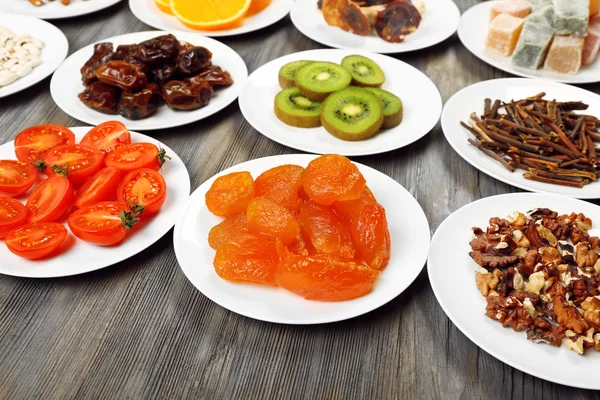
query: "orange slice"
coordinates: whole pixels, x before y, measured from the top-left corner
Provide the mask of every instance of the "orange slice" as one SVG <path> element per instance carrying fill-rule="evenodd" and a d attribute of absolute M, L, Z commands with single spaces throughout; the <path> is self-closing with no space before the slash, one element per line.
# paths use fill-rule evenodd
<path fill-rule="evenodd" d="M 220 30 L 233 28 L 240 25 L 246 15 L 251 4 L 252 0 L 171 0 L 171 9 L 174 15 L 184 24 L 192 29 L 207 30 Z"/>
<path fill-rule="evenodd" d="M 173 15 L 172 11 L 171 10 L 171 0 L 155 0 L 155 2 L 158 8 L 163 12 L 168 14 Z"/>
<path fill-rule="evenodd" d="M 262 11 L 271 4 L 271 0 L 252 0 L 252 1 L 247 14 L 249 16 L 256 14 Z"/>

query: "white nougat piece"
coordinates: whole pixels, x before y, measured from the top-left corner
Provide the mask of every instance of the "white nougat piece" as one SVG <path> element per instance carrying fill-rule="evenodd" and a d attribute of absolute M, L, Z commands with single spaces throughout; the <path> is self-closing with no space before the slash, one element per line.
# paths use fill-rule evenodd
<path fill-rule="evenodd" d="M 553 38 L 553 28 L 545 23 L 538 23 L 530 21 L 526 21 L 524 25 L 520 36 L 513 54 L 512 62 L 516 65 L 527 68 L 536 69 L 543 63 L 547 50 Z"/>
<path fill-rule="evenodd" d="M 590 4 L 589 0 L 555 0 L 554 19 L 555 27 L 557 35 L 570 35 L 582 37 L 587 36 Z"/>

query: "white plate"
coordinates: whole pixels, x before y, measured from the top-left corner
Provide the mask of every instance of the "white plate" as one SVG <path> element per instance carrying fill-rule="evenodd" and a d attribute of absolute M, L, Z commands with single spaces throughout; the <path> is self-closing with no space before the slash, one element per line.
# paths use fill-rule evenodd
<path fill-rule="evenodd" d="M 261 12 L 252 16 L 245 18 L 241 26 L 226 30 L 212 31 L 194 30 L 181 23 L 175 16 L 164 13 L 157 7 L 154 0 L 129 0 L 129 4 L 132 12 L 137 18 L 148 25 L 161 30 L 176 30 L 200 33 L 205 36 L 216 37 L 230 36 L 243 34 L 255 31 L 271 25 L 277 22 L 286 16 L 289 12 L 295 0 L 271 0 L 271 4 Z"/>
<path fill-rule="evenodd" d="M 162 237 L 171 229 L 187 201 L 190 191 L 190 180 L 188 172 L 182 161 L 175 152 L 157 140 L 136 132 L 130 132 L 132 142 L 148 142 L 153 143 L 164 148 L 171 159 L 166 162 L 161 170 L 167 184 L 167 197 L 159 213 L 154 217 L 141 229 L 128 236 L 122 244 L 112 247 L 96 246 L 80 240 L 70 233 L 66 243 L 73 243 L 71 247 L 64 252 L 53 258 L 43 260 L 33 261 L 20 258 L 10 252 L 4 244 L 0 242 L 0 274 L 31 278 L 51 278 L 75 275 L 101 269 L 127 259 L 146 249 Z M 0 159 L 15 159 L 13 141 L 0 146 Z M 78 143 L 92 127 L 75 127 L 70 128 L 74 133 Z M 26 197 L 18 199 L 26 202 Z"/>
<path fill-rule="evenodd" d="M 457 30 L 460 19 L 460 12 L 453 0 L 424 0 L 426 10 L 419 27 L 415 32 L 407 36 L 403 43 L 394 43 L 386 42 L 374 33 L 369 36 L 361 36 L 344 31 L 340 28 L 328 25 L 325 20 L 321 11 L 317 6 L 317 0 L 296 0 L 290 14 L 293 24 L 306 36 L 315 41 L 331 47 L 355 50 L 364 50 L 379 53 L 402 53 L 426 48 L 437 44 L 447 39 Z"/>
<path fill-rule="evenodd" d="M 442 114 L 441 123 L 444 134 L 449 143 L 462 158 L 481 171 L 501 181 L 525 190 L 560 194 L 583 199 L 589 199 L 600 198 L 600 182 L 593 182 L 581 188 L 577 188 L 548 184 L 525 179 L 522 175 L 522 170 L 509 171 L 499 163 L 468 143 L 467 139 L 473 135 L 460 125 L 460 120 L 468 123 L 470 113 L 475 112 L 479 117 L 483 112 L 483 101 L 487 97 L 493 100 L 498 99 L 505 101 L 522 99 L 543 92 L 547 92 L 546 99 L 555 99 L 559 101 L 582 101 L 590 106 L 587 110 L 580 112 L 600 116 L 600 96 L 586 90 L 572 86 L 548 81 L 518 78 L 506 78 L 485 81 L 474 84 L 463 89 L 451 97 L 445 105 Z"/>
<path fill-rule="evenodd" d="M 85 89 L 81 79 L 80 69 L 93 53 L 93 44 L 87 46 L 68 57 L 53 75 L 50 87 L 52 97 L 56 104 L 65 112 L 74 118 L 92 125 L 97 125 L 109 119 L 117 120 L 125 124 L 130 130 L 148 130 L 169 128 L 183 125 L 201 120 L 214 114 L 226 107 L 236 99 L 248 76 L 247 68 L 242 58 L 231 48 L 215 40 L 196 33 L 180 32 L 165 32 L 150 31 L 127 34 L 102 40 L 97 42 L 112 42 L 115 48 L 121 44 L 129 44 L 138 43 L 168 33 L 172 33 L 180 40 L 187 41 L 198 46 L 204 46 L 213 53 L 213 64 L 217 65 L 230 72 L 234 82 L 232 86 L 216 90 L 209 104 L 202 108 L 191 111 L 176 111 L 171 109 L 163 103 L 155 114 L 147 118 L 139 120 L 131 120 L 118 115 L 108 115 L 85 106 L 79 99 L 77 95 Z"/>
<path fill-rule="evenodd" d="M 416 279 L 423 267 L 428 251 L 430 235 L 428 222 L 421 207 L 408 191 L 391 178 L 369 167 L 356 163 L 378 201 L 386 210 L 391 239 L 391 256 L 389 265 L 381 272 L 373 292 L 360 298 L 342 302 L 329 302 L 309 301 L 283 289 L 259 285 L 229 282 L 219 277 L 212 266 L 215 252 L 207 243 L 208 234 L 211 228 L 223 220 L 208 211 L 205 202 L 205 194 L 217 177 L 236 171 L 248 171 L 255 177 L 268 169 L 284 164 L 294 164 L 305 166 L 316 156 L 308 155 L 282 155 L 252 160 L 225 170 L 203 183 L 193 194 L 175 226 L 174 235 L 174 248 L 180 266 L 193 285 L 212 301 L 231 311 L 252 318 L 269 322 L 292 324 L 317 324 L 349 319 L 376 309 L 399 295 Z"/>
<path fill-rule="evenodd" d="M 74 17 L 89 14 L 109 7 L 121 1 L 122 0 L 72 0 L 71 4 L 67 6 L 63 5 L 60 1 L 56 0 L 52 1 L 44 0 L 46 4 L 38 7 L 31 4 L 26 0 L 2 0 L 0 3 L 0 11 L 7 11 L 19 14 L 28 15 L 34 17 L 48 20 Z"/>
<path fill-rule="evenodd" d="M 479 267 L 469 256 L 472 227 L 487 228 L 489 218 L 496 216 L 504 218 L 516 211 L 527 211 L 537 207 L 547 207 L 562 214 L 574 212 L 583 213 L 592 219 L 596 228 L 600 222 L 600 207 L 590 203 L 566 197 L 546 194 L 517 193 L 484 198 L 463 207 L 451 215 L 439 226 L 432 240 L 428 261 L 428 274 L 435 296 L 445 312 L 452 321 L 468 338 L 485 351 L 505 363 L 524 372 L 549 381 L 569 386 L 599 390 L 600 384 L 598 373 L 600 366 L 600 353 L 592 350 L 581 356 L 563 346 L 559 348 L 545 344 L 536 344 L 528 340 L 524 331 L 516 332 L 509 328 L 503 328 L 500 323 L 485 316 L 486 301 L 477 288 L 475 282 L 475 273 Z"/>
<path fill-rule="evenodd" d="M 240 95 L 239 102 L 241 111 L 248 122 L 262 134 L 279 143 L 303 151 L 322 154 L 335 153 L 350 156 L 376 154 L 400 148 L 410 144 L 427 134 L 438 122 L 442 107 L 442 99 L 436 86 L 427 76 L 415 68 L 403 62 L 387 56 L 361 51 L 354 51 L 325 49 L 307 51 L 291 54 L 269 62 L 252 73 Z M 400 97 L 403 103 L 403 120 L 399 126 L 388 130 L 383 130 L 373 137 L 362 141 L 344 141 L 329 134 L 323 127 L 313 128 L 296 128 L 283 123 L 275 115 L 273 109 L 275 95 L 281 90 L 278 81 L 278 72 L 281 66 L 289 62 L 302 59 L 320 61 L 329 61 L 339 63 L 346 55 L 359 54 L 372 59 L 380 65 L 386 75 L 386 80 L 382 87 Z"/>
<path fill-rule="evenodd" d="M 511 74 L 524 77 L 545 79 L 559 82 L 579 84 L 591 83 L 600 81 L 600 57 L 592 65 L 582 67 L 580 71 L 576 74 L 565 74 L 549 72 L 542 69 L 537 70 L 520 67 L 513 65 L 511 57 L 505 57 L 495 53 L 487 48 L 485 45 L 488 29 L 489 17 L 489 13 L 492 6 L 500 1 L 486 1 L 472 7 L 463 14 L 460 20 L 460 25 L 458 29 L 458 36 L 466 48 L 478 58 L 495 67 Z"/>
<path fill-rule="evenodd" d="M 41 52 L 41 64 L 34 68 L 31 73 L 7 86 L 0 87 L 0 98 L 16 93 L 29 87 L 41 81 L 54 72 L 67 56 L 69 46 L 68 41 L 64 34 L 57 28 L 51 24 L 36 18 L 20 15 L 0 12 L 0 25 L 9 29 L 17 35 L 28 34 L 43 41 L 44 47 Z M 27 1 L 22 2 L 29 4 Z"/>

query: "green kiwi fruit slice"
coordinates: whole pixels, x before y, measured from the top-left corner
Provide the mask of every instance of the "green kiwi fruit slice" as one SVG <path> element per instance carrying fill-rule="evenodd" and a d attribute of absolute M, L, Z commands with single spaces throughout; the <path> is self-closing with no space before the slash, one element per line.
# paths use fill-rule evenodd
<path fill-rule="evenodd" d="M 312 62 L 301 67 L 296 71 L 295 80 L 296 85 L 302 94 L 312 101 L 323 101 L 332 93 L 337 90 L 343 89 L 349 85 L 352 79 L 350 73 L 341 65 L 329 62 Z"/>
<path fill-rule="evenodd" d="M 343 140 L 354 141 L 363 140 L 375 135 L 382 125 L 384 117 L 383 112 L 383 107 L 377 96 L 371 92 L 363 88 L 353 87 L 349 87 L 332 93 L 323 103 L 321 113 L 321 121 L 325 129 L 334 136 Z"/>
<path fill-rule="evenodd" d="M 366 57 L 358 55 L 351 55 L 343 58 L 341 65 L 348 70 L 352 77 L 352 84 L 357 86 L 368 87 L 379 87 L 385 82 L 385 75 L 381 68 L 372 60 Z"/>
<path fill-rule="evenodd" d="M 299 68 L 309 63 L 314 62 L 307 60 L 300 60 L 296 61 L 293 61 L 282 66 L 279 71 L 278 77 L 281 88 L 285 89 L 289 87 L 295 86 L 295 80 L 294 82 L 296 72 Z"/>
<path fill-rule="evenodd" d="M 384 129 L 390 129 L 397 126 L 401 123 L 403 116 L 403 105 L 401 99 L 395 95 L 385 90 L 377 88 L 365 88 L 376 95 L 382 103 L 383 107 L 384 119 L 381 128 Z"/>
<path fill-rule="evenodd" d="M 275 114 L 283 123 L 296 127 L 305 128 L 309 128 L 321 126 L 320 116 L 322 104 L 319 102 L 314 102 L 302 95 L 297 87 L 291 87 L 282 90 L 276 95 L 274 105 Z"/>

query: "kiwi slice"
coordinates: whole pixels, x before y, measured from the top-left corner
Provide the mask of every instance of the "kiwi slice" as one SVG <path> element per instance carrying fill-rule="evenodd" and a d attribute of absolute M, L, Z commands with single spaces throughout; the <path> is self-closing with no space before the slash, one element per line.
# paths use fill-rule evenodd
<path fill-rule="evenodd" d="M 349 85 L 352 79 L 350 73 L 341 65 L 329 62 L 312 62 L 301 67 L 296 71 L 295 80 L 296 85 L 302 94 L 312 101 L 323 101 L 332 93 L 337 90 L 343 89 Z"/>
<path fill-rule="evenodd" d="M 284 65 L 280 68 L 278 76 L 280 86 L 283 90 L 289 87 L 295 86 L 295 76 L 297 69 L 305 65 L 315 61 L 303 60 L 299 60 L 288 63 Z"/>
<path fill-rule="evenodd" d="M 352 84 L 357 86 L 368 87 L 379 87 L 385 82 L 385 75 L 381 68 L 372 60 L 366 57 L 358 55 L 351 55 L 343 58 L 341 65 L 348 70 L 352 77 Z"/>
<path fill-rule="evenodd" d="M 321 114 L 321 121 L 325 129 L 333 135 L 343 140 L 355 141 L 367 139 L 375 134 L 380 128 L 383 122 L 384 117 L 383 112 L 383 107 L 377 96 L 371 92 L 363 88 L 353 87 L 349 87 L 332 93 L 323 103 Z"/>
<path fill-rule="evenodd" d="M 297 87 L 290 87 L 281 91 L 276 95 L 274 107 L 275 114 L 283 123 L 296 127 L 305 128 L 309 128 L 321 126 L 320 116 L 322 104 L 319 102 L 314 102 L 302 95 Z"/>
<path fill-rule="evenodd" d="M 397 126 L 401 123 L 403 116 L 403 107 L 401 99 L 395 95 L 385 90 L 377 88 L 365 88 L 376 95 L 382 103 L 384 118 L 381 128 L 384 129 L 390 129 Z"/>

